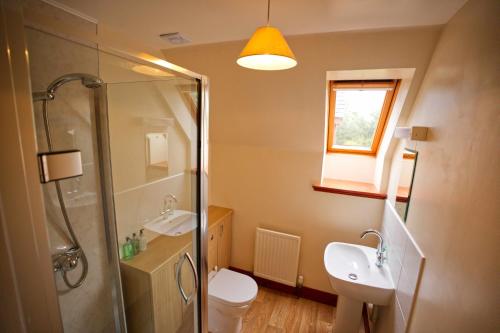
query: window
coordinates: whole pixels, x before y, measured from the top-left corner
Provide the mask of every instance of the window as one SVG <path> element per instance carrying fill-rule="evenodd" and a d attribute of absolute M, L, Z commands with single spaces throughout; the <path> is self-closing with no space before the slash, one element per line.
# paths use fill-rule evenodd
<path fill-rule="evenodd" d="M 373 81 L 330 81 L 329 88 L 329 114 L 328 133 L 327 152 L 376 155 L 397 92 L 399 80 L 375 80 Z"/>

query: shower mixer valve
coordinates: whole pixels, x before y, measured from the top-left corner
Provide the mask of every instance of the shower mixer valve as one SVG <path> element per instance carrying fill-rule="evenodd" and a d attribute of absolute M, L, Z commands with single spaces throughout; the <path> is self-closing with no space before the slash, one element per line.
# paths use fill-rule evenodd
<path fill-rule="evenodd" d="M 58 254 L 53 257 L 53 268 L 54 272 L 62 271 L 66 272 L 74 270 L 78 265 L 80 258 L 82 250 L 81 248 L 70 248 L 65 252 Z"/>

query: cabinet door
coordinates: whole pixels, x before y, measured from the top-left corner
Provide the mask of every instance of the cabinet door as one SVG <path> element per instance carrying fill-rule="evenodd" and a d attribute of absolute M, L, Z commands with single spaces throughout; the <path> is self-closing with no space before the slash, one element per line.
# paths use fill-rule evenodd
<path fill-rule="evenodd" d="M 125 305 L 127 325 L 127 331 L 130 333 L 154 333 L 154 313 L 152 306 L 151 278 L 150 274 L 140 271 L 122 263 L 120 267 Z"/>
<path fill-rule="evenodd" d="M 182 319 L 181 297 L 178 290 L 175 277 L 175 266 L 177 262 L 177 257 L 175 256 L 151 274 L 153 306 L 154 311 L 155 333 L 175 333 L 181 325 Z"/>
<path fill-rule="evenodd" d="M 218 230 L 219 223 L 216 224 L 209 228 L 208 233 L 208 259 L 207 257 L 208 265 L 208 270 L 209 272 L 213 270 L 218 264 L 218 258 L 217 260 L 218 254 L 218 244 L 217 246 L 218 238 Z"/>
<path fill-rule="evenodd" d="M 227 268 L 230 266 L 231 255 L 232 231 L 232 214 L 225 216 L 219 224 L 218 229 L 218 265 L 221 269 L 222 267 Z"/>

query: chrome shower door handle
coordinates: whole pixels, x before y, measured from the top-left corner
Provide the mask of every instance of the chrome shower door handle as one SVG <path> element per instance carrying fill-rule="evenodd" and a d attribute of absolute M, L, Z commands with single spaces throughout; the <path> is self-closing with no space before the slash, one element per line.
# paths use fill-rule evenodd
<path fill-rule="evenodd" d="M 187 253 L 186 251 L 185 256 L 188 260 L 189 263 L 192 270 L 194 281 L 194 289 L 192 293 L 192 295 L 195 295 L 197 293 L 198 287 L 198 274 L 193 260 L 188 252 Z"/>
<path fill-rule="evenodd" d="M 178 264 L 177 265 L 176 271 L 177 285 L 179 289 L 181 295 L 183 299 L 186 304 L 190 303 L 193 297 L 196 293 L 198 289 L 198 275 L 193 261 L 191 257 L 187 251 L 180 260 Z M 194 289 L 192 293 L 188 296 L 185 291 L 182 285 L 182 266 L 184 262 L 187 259 L 190 265 L 194 278 Z"/>

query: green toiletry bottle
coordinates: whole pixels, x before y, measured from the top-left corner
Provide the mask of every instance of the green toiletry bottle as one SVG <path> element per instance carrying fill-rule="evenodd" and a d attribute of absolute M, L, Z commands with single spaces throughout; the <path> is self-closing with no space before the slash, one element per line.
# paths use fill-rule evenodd
<path fill-rule="evenodd" d="M 128 237 L 126 237 L 126 241 L 122 248 L 123 258 L 125 260 L 130 260 L 134 255 L 134 250 L 132 242 L 130 238 Z"/>
<path fill-rule="evenodd" d="M 140 241 L 136 234 L 137 233 L 133 233 L 132 243 L 133 245 L 134 255 L 137 255 L 140 251 Z"/>

